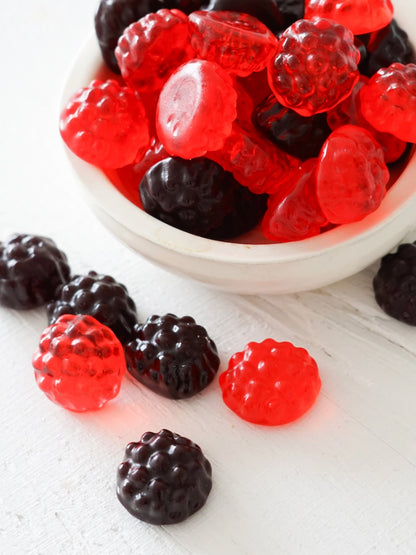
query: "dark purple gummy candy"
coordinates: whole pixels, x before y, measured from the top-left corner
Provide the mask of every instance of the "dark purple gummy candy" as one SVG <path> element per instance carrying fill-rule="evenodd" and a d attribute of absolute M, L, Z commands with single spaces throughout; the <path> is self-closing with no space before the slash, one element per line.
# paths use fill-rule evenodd
<path fill-rule="evenodd" d="M 21 310 L 33 308 L 44 305 L 55 297 L 57 287 L 66 282 L 70 276 L 70 270 L 66 256 L 56 245 L 52 239 L 45 237 L 26 234 L 14 234 L 5 242 L 0 242 L 0 304 L 7 307 Z"/>
<path fill-rule="evenodd" d="M 123 462 L 119 465 L 117 473 L 117 496 L 122 505 L 135 517 L 151 524 L 162 525 L 182 522 L 202 507 L 205 503 L 212 487 L 212 471 L 210 462 L 205 458 L 200 447 L 190 440 L 168 430 L 164 429 L 157 433 L 149 432 L 144 433 L 139 442 L 132 442 L 127 445 Z"/>
<path fill-rule="evenodd" d="M 155 392 L 163 396 L 175 399 L 188 398 L 200 392 L 211 383 L 215 376 L 219 367 L 219 359 L 215 344 L 208 335 L 205 328 L 197 324 L 191 316 L 185 316 L 180 318 L 173 314 L 167 314 L 163 316 L 154 315 L 149 317 L 144 324 L 138 324 L 134 330 L 134 337 L 125 347 L 127 369 L 135 379 Z"/>

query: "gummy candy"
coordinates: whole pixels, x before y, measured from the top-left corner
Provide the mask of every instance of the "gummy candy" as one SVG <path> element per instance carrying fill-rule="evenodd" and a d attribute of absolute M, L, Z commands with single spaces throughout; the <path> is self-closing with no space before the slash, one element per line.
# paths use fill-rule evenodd
<path fill-rule="evenodd" d="M 157 525 L 173 524 L 184 521 L 204 505 L 212 488 L 212 467 L 199 446 L 189 439 L 164 429 L 157 433 L 149 432 L 144 433 L 138 442 L 131 442 L 126 446 L 124 459 L 117 468 L 117 496 L 121 504 L 135 517 L 143 521 Z"/>
<path fill-rule="evenodd" d="M 197 57 L 215 62 L 230 73 L 241 76 L 246 76 L 254 72 L 260 71 L 266 67 L 269 59 L 276 47 L 277 40 L 274 34 L 263 24 L 254 17 L 247 14 L 229 11 L 212 12 L 206 11 L 197 11 L 190 14 L 189 19 L 191 34 L 191 43 L 196 53 Z"/>
<path fill-rule="evenodd" d="M 366 85 L 361 88 L 360 95 L 362 113 L 366 120 L 377 130 L 390 133 L 404 141 L 416 143 L 416 64 L 407 64 L 393 63 L 387 68 L 382 68 L 374 74 Z"/>
<path fill-rule="evenodd" d="M 236 353 L 231 357 L 227 370 L 220 375 L 219 381 L 225 404 L 241 418 L 253 423 L 272 426 L 286 424 L 299 418 L 312 407 L 320 391 L 321 385 L 317 364 L 305 349 L 296 347 L 289 342 L 278 342 L 269 338 L 260 343 L 252 342 L 248 343 L 244 350 Z"/>
<path fill-rule="evenodd" d="M 317 16 L 323 17 L 334 20 L 348 28 L 355 34 L 362 34 L 378 30 L 384 27 L 390 23 L 393 17 L 393 6 L 390 0 L 305 0 L 305 18 L 310 18 Z"/>
<path fill-rule="evenodd" d="M 338 103 L 349 95 L 359 76 L 357 65 L 359 60 L 360 54 L 354 43 L 354 37 L 350 30 L 339 24 L 327 19 L 316 17 L 310 20 L 303 19 L 296 22 L 283 32 L 278 41 L 277 49 L 268 66 L 268 76 L 270 86 L 278 101 L 283 105 L 294 110 L 303 116 L 308 116 L 331 109 Z"/>
<path fill-rule="evenodd" d="M 378 207 L 385 194 L 389 176 L 389 172 L 385 164 L 383 150 L 370 133 L 363 128 L 352 125 L 345 125 L 332 132 L 322 147 L 317 170 L 317 191 L 318 201 L 324 214 L 331 223 L 342 224 L 360 220 Z"/>
<path fill-rule="evenodd" d="M 83 88 L 76 92 L 68 102 L 60 114 L 60 130 L 62 138 L 72 152 L 85 161 L 102 168 L 116 168 L 124 166 L 134 161 L 140 150 L 145 150 L 149 141 L 149 135 L 148 122 L 143 104 L 137 94 L 127 87 L 122 86 L 114 80 L 101 81 L 93 80 L 88 87 Z"/>
<path fill-rule="evenodd" d="M 204 6 L 203 9 L 209 11 L 230 11 L 248 14 L 255 17 L 264 24 L 275 34 L 279 32 L 285 27 L 284 20 L 280 11 L 276 4 L 275 0 L 210 0 L 207 6 Z"/>
<path fill-rule="evenodd" d="M 91 316 L 65 314 L 58 318 L 56 322 L 45 329 L 41 337 L 38 350 L 33 354 L 33 363 L 37 384 L 49 399 L 69 410 L 81 412 L 99 409 L 107 402 L 117 396 L 126 370 L 126 365 L 122 346 L 111 329 L 103 325 Z"/>
<path fill-rule="evenodd" d="M 115 50 L 115 55 L 123 77 L 128 86 L 141 91 L 150 91 L 159 90 L 178 66 L 194 57 L 194 52 L 190 42 L 188 18 L 183 12 L 175 9 L 162 9 L 154 13 L 150 13 L 127 27 L 121 36 Z"/>
<path fill-rule="evenodd" d="M 166 151 L 171 155 L 189 159 L 202 156 L 208 151 L 222 148 L 225 139 L 231 132 L 232 123 L 237 116 L 236 105 L 237 95 L 230 76 L 216 63 L 204 60 L 192 60 L 182 66 L 172 75 L 164 86 L 160 94 L 157 110 L 157 120 L 156 124 L 158 136 Z"/>

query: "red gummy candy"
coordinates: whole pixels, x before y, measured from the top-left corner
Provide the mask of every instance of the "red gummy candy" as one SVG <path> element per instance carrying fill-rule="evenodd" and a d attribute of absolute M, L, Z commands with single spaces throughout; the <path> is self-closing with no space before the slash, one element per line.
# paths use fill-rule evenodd
<path fill-rule="evenodd" d="M 397 161 L 406 149 L 407 143 L 389 133 L 379 131 L 372 126 L 364 117 L 361 110 L 360 91 L 363 86 L 368 83 L 369 79 L 368 77 L 361 75 L 350 96 L 348 97 L 327 114 L 327 121 L 330 128 L 334 130 L 343 125 L 351 124 L 365 128 L 371 133 L 378 143 L 382 146 L 386 163 L 391 163 Z"/>
<path fill-rule="evenodd" d="M 410 63 L 406 65 L 394 63 L 387 68 L 381 68 L 372 76 L 367 85 L 363 86 L 360 92 L 361 107 L 363 115 L 370 124 L 378 130 L 390 133 L 404 141 L 416 143 L 416 64 Z"/>
<path fill-rule="evenodd" d="M 56 322 L 45 329 L 41 337 L 39 347 L 33 356 L 33 363 L 37 384 L 50 400 L 70 410 L 80 412 L 99 409 L 108 401 L 112 399 L 119 393 L 121 382 L 126 370 L 124 352 L 120 342 L 111 329 L 105 326 L 92 317 L 84 315 L 62 315 Z"/>
<path fill-rule="evenodd" d="M 373 137 L 370 132 L 360 127 L 352 125 L 345 125 L 332 132 L 321 149 L 317 171 L 317 191 L 318 201 L 324 214 L 330 223 L 343 224 L 360 220 L 373 211 L 379 206 L 385 194 L 389 176 L 389 172 L 385 164 L 383 150 Z"/>
<path fill-rule="evenodd" d="M 359 77 L 357 65 L 361 55 L 354 44 L 354 36 L 347 28 L 330 20 L 322 18 L 314 18 L 310 20 L 299 20 L 286 29 L 279 39 L 276 52 L 272 57 L 268 67 L 268 74 L 269 84 L 278 101 L 283 105 L 294 110 L 304 117 L 329 110 L 348 96 Z"/>
<path fill-rule="evenodd" d="M 232 123 L 237 116 L 236 104 L 237 96 L 231 77 L 219 66 L 213 62 L 202 60 L 192 60 L 179 68 L 168 80 L 161 91 L 157 108 L 157 116 L 156 127 L 158 136 L 166 151 L 172 156 L 177 156 L 187 159 L 203 156 L 209 150 L 216 150 L 222 148 L 225 138 L 231 133 Z"/>
<path fill-rule="evenodd" d="M 275 193 L 287 183 L 298 168 L 299 162 L 275 146 L 272 142 L 265 138 L 252 126 L 250 131 L 248 123 L 244 121 L 244 129 L 238 124 L 234 123 L 230 134 L 226 139 L 221 150 L 207 152 L 205 156 L 220 164 L 225 170 L 231 172 L 236 180 L 242 185 L 248 187 L 250 191 L 256 194 Z"/>
<path fill-rule="evenodd" d="M 248 14 L 229 11 L 195 11 L 189 15 L 191 33 L 191 43 L 199 58 L 216 62 L 224 69 L 233 74 L 241 76 L 246 76 L 254 72 L 260 71 L 266 67 L 269 59 L 276 47 L 277 40 L 274 34 L 262 23 L 256 18 Z"/>
<path fill-rule="evenodd" d="M 288 193 L 277 193 L 270 196 L 267 209 L 261 225 L 262 231 L 266 238 L 274 241 L 283 242 L 301 240 L 319 234 L 321 229 L 329 222 L 323 214 L 316 196 L 316 168 L 318 162 L 316 158 L 311 158 L 302 164 L 297 178 L 293 182 L 292 187 Z"/>
<path fill-rule="evenodd" d="M 115 54 L 122 76 L 129 86 L 140 91 L 150 91 L 159 90 L 177 67 L 194 57 L 195 53 L 190 43 L 190 36 L 188 18 L 184 13 L 176 9 L 162 9 L 154 13 L 150 13 L 128 26 L 119 39 Z"/>
<path fill-rule="evenodd" d="M 132 163 L 139 151 L 147 147 L 149 140 L 148 120 L 142 103 L 139 96 L 133 91 L 111 79 L 106 81 L 93 80 L 88 87 L 82 88 L 73 95 L 63 110 L 60 117 L 60 133 L 67 146 L 79 157 L 85 161 L 101 168 L 117 168 Z"/>
<path fill-rule="evenodd" d="M 390 0 L 305 0 L 305 18 L 311 18 L 317 16 L 328 18 L 338 22 L 351 30 L 355 35 L 369 33 L 387 26 L 393 18 L 393 6 Z"/>
<path fill-rule="evenodd" d="M 274 426 L 289 423 L 299 418 L 313 406 L 321 387 L 321 382 L 317 365 L 314 360 L 305 349 L 296 347 L 288 342 L 278 342 L 269 338 L 260 343 L 249 342 L 244 351 L 236 353 L 231 357 L 227 370 L 220 375 L 219 381 L 225 404 L 241 418 L 252 423 Z"/>

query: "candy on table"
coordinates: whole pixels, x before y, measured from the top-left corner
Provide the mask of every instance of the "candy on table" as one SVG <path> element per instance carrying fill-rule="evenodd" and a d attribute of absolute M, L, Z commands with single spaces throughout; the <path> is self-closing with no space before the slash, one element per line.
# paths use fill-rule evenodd
<path fill-rule="evenodd" d="M 154 315 L 149 317 L 144 324 L 136 325 L 131 341 L 125 347 L 125 353 L 128 371 L 136 380 L 160 395 L 173 399 L 182 399 L 191 397 L 199 393 L 211 383 L 217 372 L 220 363 L 216 346 L 204 327 L 198 325 L 192 317 L 188 316 L 180 317 L 169 313 L 162 316 Z"/>
<path fill-rule="evenodd" d="M 135 517 L 150 524 L 163 525 L 182 522 L 196 512 L 205 504 L 212 487 L 212 467 L 199 446 L 189 439 L 162 428 L 158 433 L 150 432 L 144 433 L 138 442 L 131 442 L 126 446 L 124 459 L 117 468 L 117 496 L 122 505 Z"/>
<path fill-rule="evenodd" d="M 305 0 L 305 18 L 309 19 L 316 16 L 331 19 L 347 27 L 356 35 L 372 32 L 382 28 L 389 24 L 393 17 L 393 6 L 391 0 Z"/>
<path fill-rule="evenodd" d="M 139 191 L 143 209 L 148 213 L 162 221 L 179 229 L 199 236 L 223 240 L 232 238 L 250 229 L 259 222 L 265 211 L 265 200 L 263 196 L 256 195 L 238 183 L 230 172 L 225 171 L 219 164 L 207 158 L 201 157 L 185 160 L 179 157 L 166 157 L 151 167 L 146 173 L 140 183 Z"/>
<path fill-rule="evenodd" d="M 361 75 L 350 96 L 340 103 L 332 110 L 327 113 L 327 120 L 329 127 L 333 130 L 343 125 L 351 124 L 365 128 L 370 132 L 383 149 L 384 153 L 385 163 L 391 163 L 397 161 L 406 150 L 407 143 L 389 133 L 379 131 L 372 126 L 364 117 L 361 110 L 360 91 L 363 86 L 368 83 L 369 79 L 365 76 Z"/>
<path fill-rule="evenodd" d="M 380 69 L 372 76 L 367 84 L 360 89 L 361 111 L 366 120 L 377 130 L 390 133 L 403 141 L 416 143 L 416 64 L 407 64 L 393 63 L 387 68 Z"/>
<path fill-rule="evenodd" d="M 416 242 L 401 244 L 395 252 L 387 254 L 381 259 L 380 266 L 373 280 L 373 287 L 376 301 L 386 314 L 400 321 L 410 325 L 416 325 Z"/>
<path fill-rule="evenodd" d="M 38 385 L 49 399 L 69 410 L 81 412 L 99 409 L 107 402 L 117 396 L 126 370 L 126 365 L 122 346 L 114 333 L 91 316 L 64 314 L 57 319 L 55 323 L 46 328 L 41 337 L 38 350 L 34 353 L 32 362 L 35 369 L 35 378 Z"/>
<path fill-rule="evenodd" d="M 196 11 L 189 15 L 189 23 L 191 34 L 191 44 L 198 58 L 215 62 L 231 74 L 235 75 L 244 76 L 263 70 L 267 66 L 268 62 L 276 47 L 277 41 L 276 37 L 266 26 L 253 16 L 243 13 L 228 11 L 211 12 L 207 11 Z"/>
<path fill-rule="evenodd" d="M 136 305 L 129 295 L 126 286 L 118 282 L 111 276 L 99 274 L 93 270 L 84 275 L 75 275 L 68 281 L 57 288 L 54 300 L 47 304 L 47 315 L 50 324 L 56 322 L 59 317 L 65 314 L 77 314 L 90 315 L 104 325 L 109 326 L 123 345 L 130 339 L 134 327 L 137 323 Z"/>
<path fill-rule="evenodd" d="M 148 121 L 143 104 L 137 94 L 129 88 L 121 85 L 115 80 L 110 79 L 106 81 L 95 80 L 75 93 L 67 103 L 60 115 L 60 132 L 63 139 L 72 152 L 85 161 L 102 168 L 117 168 L 133 163 L 139 151 L 143 151 L 147 148 L 149 141 L 149 130 Z"/>
<path fill-rule="evenodd" d="M 281 31 L 285 26 L 284 18 L 280 10 L 277 6 L 275 0 L 210 0 L 207 5 L 204 3 L 203 9 L 209 11 L 230 11 L 248 14 L 255 17 L 270 29 L 275 34 Z"/>
<path fill-rule="evenodd" d="M 287 193 L 277 193 L 270 196 L 266 213 L 262 221 L 261 229 L 265 237 L 273 241 L 284 242 L 300 240 L 319 234 L 321 230 L 328 222 L 321 209 L 317 199 L 316 190 L 316 171 L 318 160 L 314 157 L 302 163 L 297 179 L 293 180 L 293 188 Z"/>
<path fill-rule="evenodd" d="M 321 382 L 317 365 L 314 360 L 305 349 L 296 347 L 291 342 L 278 342 L 273 339 L 269 338 L 260 343 L 254 342 L 248 343 L 244 350 L 236 353 L 231 357 L 227 370 L 221 374 L 219 380 L 225 404 L 241 418 L 252 423 L 272 426 L 286 424 L 299 418 L 311 408 L 317 397 L 321 387 Z"/>
<path fill-rule="evenodd" d="M 156 127 L 159 139 L 168 153 L 173 156 L 178 156 L 189 159 L 205 155 L 207 151 L 223 148 L 224 141 L 231 131 L 232 123 L 237 116 L 236 104 L 237 96 L 231 77 L 219 66 L 214 62 L 203 60 L 191 60 L 176 70 L 165 84 L 161 91 L 157 108 L 157 118 Z"/>
<path fill-rule="evenodd" d="M 359 74 L 357 66 L 360 54 L 354 43 L 354 37 L 349 29 L 328 19 L 316 17 L 309 20 L 304 19 L 296 22 L 286 29 L 279 38 L 276 52 L 272 57 L 268 67 L 269 84 L 278 101 L 283 105 L 294 110 L 303 116 L 308 116 L 331 109 L 350 94 L 353 87 L 359 78 Z"/>
<path fill-rule="evenodd" d="M 389 172 L 385 163 L 383 150 L 370 133 L 363 128 L 352 125 L 345 125 L 333 131 L 322 147 L 317 170 L 317 191 L 318 201 L 324 214 L 329 222 L 339 224 L 348 223 L 360 220 L 373 211 L 379 206 L 385 194 L 389 176 Z"/>
<path fill-rule="evenodd" d="M 60 285 L 65 283 L 71 276 L 66 254 L 58 249 L 54 241 L 47 237 L 25 234 L 14 233 L 5 241 L 0 243 L 0 304 L 9 308 L 24 310 L 41 306 L 54 299 L 56 288 Z"/>
<path fill-rule="evenodd" d="M 257 128 L 275 144 L 282 150 L 294 157 L 304 160 L 318 156 L 321 148 L 331 131 L 326 120 L 326 114 L 322 113 L 316 114 L 308 117 L 302 116 L 293 110 L 281 105 L 272 93 L 254 108 L 253 116 L 253 120 Z"/>
<path fill-rule="evenodd" d="M 125 29 L 118 42 L 115 53 L 122 76 L 128 86 L 139 91 L 151 91 L 160 90 L 169 77 L 180 65 L 193 58 L 195 54 L 190 42 L 190 35 L 187 15 L 176 9 L 162 9 L 154 13 L 150 13 Z"/>

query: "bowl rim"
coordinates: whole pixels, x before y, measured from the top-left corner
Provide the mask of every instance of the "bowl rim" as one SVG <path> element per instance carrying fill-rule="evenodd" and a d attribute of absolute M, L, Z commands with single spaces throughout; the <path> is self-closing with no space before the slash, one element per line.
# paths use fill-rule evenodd
<path fill-rule="evenodd" d="M 230 241 L 221 241 L 200 237 L 178 229 L 151 216 L 130 201 L 112 184 L 103 171 L 82 160 L 72 153 L 61 140 L 67 155 L 90 201 L 98 204 L 104 212 L 110 216 L 123 227 L 149 241 L 174 251 L 179 254 L 207 260 L 230 263 L 256 264 L 293 262 L 297 260 L 317 257 L 348 245 L 350 247 L 371 237 L 400 217 L 410 203 L 416 203 L 416 146 L 412 147 L 407 164 L 385 196 L 379 207 L 360 221 L 341 225 L 315 236 L 303 240 L 283 243 L 257 243 Z M 80 88 L 88 85 L 92 75 L 97 75 L 103 64 L 95 33 L 91 33 L 79 50 L 65 80 L 59 103 L 59 114 L 72 95 Z M 408 223 L 403 226 L 403 236 L 416 225 L 416 220 L 414 226 Z"/>

